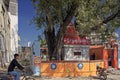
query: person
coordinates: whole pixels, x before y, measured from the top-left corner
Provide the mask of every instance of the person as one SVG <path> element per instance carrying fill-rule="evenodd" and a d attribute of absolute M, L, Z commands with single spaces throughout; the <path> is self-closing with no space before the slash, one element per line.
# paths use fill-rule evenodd
<path fill-rule="evenodd" d="M 94 61 L 95 59 L 95 53 L 93 53 L 92 58 Z"/>
<path fill-rule="evenodd" d="M 95 60 L 95 53 L 94 53 L 90 56 L 90 60 Z"/>
<path fill-rule="evenodd" d="M 112 57 L 108 56 L 108 65 L 111 66 L 112 64 Z"/>
<path fill-rule="evenodd" d="M 20 76 L 21 76 L 20 72 L 14 70 L 15 68 L 16 67 L 21 70 L 24 71 L 25 71 L 25 68 L 18 63 L 19 58 L 20 60 L 19 54 L 14 54 L 14 58 L 11 62 L 8 68 L 8 74 L 9 74 L 13 76 L 14 76 L 14 80 L 20 80 Z"/>

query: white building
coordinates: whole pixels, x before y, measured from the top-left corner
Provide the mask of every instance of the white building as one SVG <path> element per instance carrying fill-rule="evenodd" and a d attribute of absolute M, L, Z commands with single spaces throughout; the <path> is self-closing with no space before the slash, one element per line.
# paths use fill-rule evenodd
<path fill-rule="evenodd" d="M 10 19 L 8 13 L 9 4 L 9 0 L 0 0 L 0 66 L 3 66 L 3 68 L 5 63 L 9 62 L 10 45 L 11 45 L 10 42 L 10 27 L 11 29 L 10 24 Z"/>
<path fill-rule="evenodd" d="M 19 39 L 18 34 L 18 0 L 10 0 L 9 7 L 9 15 L 11 22 L 10 27 L 11 25 L 10 31 L 10 35 L 11 39 L 10 37 L 11 40 L 10 41 L 11 45 L 10 49 L 11 47 L 10 59 L 12 59 L 14 54 L 17 53 L 18 53 L 18 37 Z"/>

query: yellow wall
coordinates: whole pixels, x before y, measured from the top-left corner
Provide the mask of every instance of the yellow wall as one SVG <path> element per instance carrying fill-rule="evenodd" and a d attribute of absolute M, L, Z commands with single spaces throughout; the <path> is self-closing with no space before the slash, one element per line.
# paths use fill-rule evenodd
<path fill-rule="evenodd" d="M 41 74 L 42 76 L 55 77 L 63 77 L 70 76 L 74 77 L 81 76 L 95 76 L 96 74 L 96 65 L 98 64 L 102 67 L 104 67 L 104 62 L 99 60 L 100 61 L 96 60 L 98 61 L 82 61 L 83 65 L 83 68 L 82 69 L 78 69 L 78 63 L 80 62 L 76 61 L 66 61 L 52 62 L 42 62 L 41 65 Z M 52 70 L 50 65 L 52 64 L 50 63 L 56 63 L 57 67 L 55 70 Z"/>

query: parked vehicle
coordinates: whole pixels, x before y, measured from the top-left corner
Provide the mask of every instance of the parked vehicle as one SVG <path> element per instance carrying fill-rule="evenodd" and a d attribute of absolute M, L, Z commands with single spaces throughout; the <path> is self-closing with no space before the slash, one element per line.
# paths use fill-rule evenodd
<path fill-rule="evenodd" d="M 106 69 L 99 66 L 96 66 L 96 71 L 97 69 L 96 73 L 97 75 L 100 79 L 101 80 L 107 80 L 107 76 Z"/>

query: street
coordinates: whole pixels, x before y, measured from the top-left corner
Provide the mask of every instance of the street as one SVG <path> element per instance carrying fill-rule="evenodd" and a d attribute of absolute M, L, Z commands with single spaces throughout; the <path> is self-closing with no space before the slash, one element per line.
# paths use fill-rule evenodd
<path fill-rule="evenodd" d="M 47 77 L 41 76 L 43 77 L 34 77 L 35 80 L 100 80 L 96 77 L 98 76 L 88 77 L 69 77 L 57 78 Z M 115 68 L 111 68 L 107 70 L 110 72 L 106 74 L 108 74 L 108 76 L 107 80 L 120 80 L 120 75 L 119 77 L 120 73 L 120 70 L 114 69 Z M 6 73 L 7 75 L 7 70 L 5 69 L 0 69 L 0 79 L 3 78 L 5 78 L 2 80 L 6 80 L 5 77 Z M 30 78 L 30 80 L 31 80 L 31 79 Z"/>

